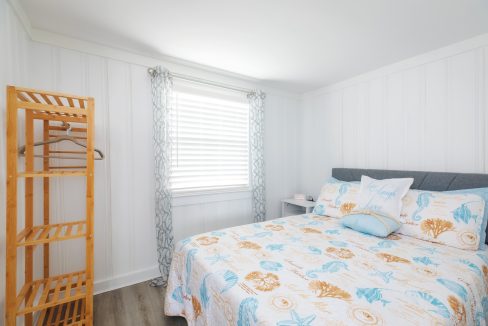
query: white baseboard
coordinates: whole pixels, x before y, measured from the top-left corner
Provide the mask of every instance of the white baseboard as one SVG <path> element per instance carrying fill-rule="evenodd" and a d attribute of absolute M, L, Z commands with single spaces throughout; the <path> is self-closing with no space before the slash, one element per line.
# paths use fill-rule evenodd
<path fill-rule="evenodd" d="M 97 294 L 113 290 L 131 285 L 149 280 L 156 277 L 160 276 L 159 269 L 157 265 L 150 268 L 140 270 L 125 274 L 115 276 L 113 278 L 96 281 L 94 283 L 94 294 Z"/>

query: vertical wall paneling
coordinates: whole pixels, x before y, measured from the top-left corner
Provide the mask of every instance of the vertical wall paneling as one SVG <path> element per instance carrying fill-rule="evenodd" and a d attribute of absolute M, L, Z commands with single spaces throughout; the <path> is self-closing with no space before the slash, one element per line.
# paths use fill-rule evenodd
<path fill-rule="evenodd" d="M 154 265 L 152 262 L 156 261 L 156 251 L 147 248 L 155 248 L 156 244 L 155 238 L 154 217 L 155 206 L 154 203 L 154 166 L 152 158 L 153 154 L 153 147 L 152 116 L 150 90 L 150 81 L 147 75 L 147 71 L 146 67 L 131 65 L 132 112 L 132 156 L 133 160 L 132 171 L 133 180 L 132 180 L 134 192 L 138 194 L 138 200 L 133 203 L 132 211 L 133 239 L 138 239 L 133 244 L 135 253 L 138 253 L 134 257 L 134 264 L 139 267 L 148 268 Z M 148 158 L 143 160 L 139 158 Z"/>
<path fill-rule="evenodd" d="M 353 167 L 359 167 L 359 146 L 355 147 L 359 140 L 359 125 L 362 121 L 358 118 L 360 109 L 360 84 L 345 88 L 344 88 L 342 105 L 343 115 L 342 136 L 343 156 L 344 164 Z"/>
<path fill-rule="evenodd" d="M 367 155 L 367 139 L 369 116 L 368 112 L 370 112 L 369 99 L 370 95 L 368 91 L 369 83 L 361 83 L 359 86 L 359 94 L 358 101 L 356 109 L 357 115 L 356 119 L 357 121 L 356 125 L 357 129 L 357 140 L 358 148 L 356 156 L 356 166 L 368 166 Z"/>
<path fill-rule="evenodd" d="M 476 69 L 476 54 L 474 50 L 469 52 L 460 54 L 448 59 L 448 83 L 447 106 L 447 114 L 448 118 L 446 128 L 448 128 L 447 141 L 447 169 L 451 171 L 468 172 L 474 172 L 478 170 L 477 154 L 478 146 L 477 133 L 479 130 L 477 122 L 478 120 L 478 107 Z"/>
<path fill-rule="evenodd" d="M 330 174 L 330 169 L 335 166 L 342 166 L 345 160 L 343 152 L 344 144 L 343 130 L 346 125 L 345 121 L 348 117 L 342 108 L 344 94 L 342 92 L 325 93 L 313 98 L 305 98 L 302 105 L 305 109 L 300 112 L 301 122 L 301 127 L 300 129 L 302 136 L 300 140 L 297 144 L 298 150 L 298 167 L 300 188 L 308 194 L 317 197 L 317 192 L 326 179 Z"/>
<path fill-rule="evenodd" d="M 484 93 L 483 100 L 483 104 L 482 111 L 483 109 L 485 119 L 483 120 L 485 128 L 484 131 L 484 155 L 485 153 L 484 160 L 484 171 L 488 171 L 488 150 L 485 149 L 488 145 L 488 45 L 482 48 L 484 54 L 482 64 L 483 62 L 483 95 Z"/>
<path fill-rule="evenodd" d="M 132 130 L 131 126 L 132 116 L 131 111 L 130 66 L 124 63 L 108 60 L 108 95 L 110 99 L 108 107 L 109 112 L 110 146 L 110 154 L 111 192 L 111 203 L 117 203 L 112 205 L 112 262 L 115 270 L 123 274 L 129 273 L 133 264 L 132 243 L 133 220 L 131 215 L 134 202 L 132 170 Z"/>
<path fill-rule="evenodd" d="M 484 86 L 485 79 L 484 70 L 485 66 L 484 47 L 476 49 L 476 96 L 478 117 L 476 121 L 478 125 L 477 136 L 478 136 L 477 143 L 477 148 L 476 152 L 477 158 L 477 162 L 476 171 L 484 170 L 485 164 L 485 155 L 484 155 L 486 144 L 485 131 L 486 127 L 485 122 L 485 117 L 486 113 L 484 105 L 485 94 L 484 91 L 485 87 Z"/>
<path fill-rule="evenodd" d="M 404 169 L 403 151 L 406 133 L 405 126 L 405 120 L 402 102 L 403 81 L 401 72 L 387 76 L 387 86 L 386 103 L 387 111 L 386 115 L 387 119 L 387 134 L 386 138 L 388 143 L 387 162 L 387 167 L 395 169 Z"/>
<path fill-rule="evenodd" d="M 6 1 L 0 0 L 0 44 L 2 44 L 2 49 L 0 52 L 0 85 L 2 86 L 0 90 L 0 129 L 2 133 L 0 137 L 0 197 L 2 201 L 6 199 L 5 151 L 5 139 L 6 97 L 5 86 L 9 84 L 22 84 L 26 82 L 28 75 L 27 67 L 29 48 L 30 44 L 26 33 L 17 17 Z M 0 315 L 3 321 L 5 302 L 4 298 L 5 280 L 5 243 L 6 239 L 5 230 L 6 217 L 3 202 L 0 211 Z M 23 252 L 19 252 L 18 267 L 23 267 L 24 263 L 23 258 Z M 20 126 L 19 135 L 19 143 L 24 139 L 24 130 Z M 23 282 L 24 274 L 20 273 L 16 276 L 20 285 Z M 19 198 L 19 206 L 23 206 L 23 196 Z M 23 191 L 23 181 L 19 185 L 19 192 Z M 23 210 L 19 210 L 19 219 L 22 219 Z M 22 223 L 19 223 L 18 228 L 22 227 Z"/>
<path fill-rule="evenodd" d="M 95 146 L 106 153 L 106 160 L 95 162 L 95 290 L 99 292 L 145 280 L 158 275 L 154 221 L 154 194 L 152 120 L 150 81 L 147 75 L 147 67 L 30 41 L 30 48 L 28 60 L 30 74 L 28 80 L 21 84 L 36 88 L 45 88 L 93 96 L 96 104 Z M 266 100 L 266 134 L 265 143 L 268 217 L 273 218 L 280 215 L 280 199 L 291 196 L 297 189 L 298 98 L 270 92 Z M 174 201 L 173 220 L 175 239 L 179 240 L 198 233 L 252 222 L 250 192 L 201 196 L 177 197 Z M 54 180 L 52 187 L 52 220 L 80 218 L 78 214 L 84 214 L 84 206 L 79 202 L 77 194 L 84 191 L 84 186 L 75 180 L 59 181 Z M 55 273 L 82 269 L 84 250 L 79 242 L 72 241 L 61 248 L 57 243 L 52 246 L 51 264 Z M 80 252 L 80 258 L 73 259 L 73 252 Z"/>
<path fill-rule="evenodd" d="M 0 43 L 5 45 L 5 51 L 0 51 L 0 85 L 4 87 L 8 83 L 35 88 L 50 89 L 94 97 L 96 106 L 95 145 L 106 154 L 105 160 L 95 162 L 95 291 L 100 292 L 146 280 L 158 275 L 154 221 L 154 194 L 152 120 L 150 81 L 147 75 L 147 67 L 31 41 L 6 1 L 0 0 Z M 266 102 L 266 136 L 265 140 L 268 214 L 271 219 L 279 215 L 279 200 L 296 192 L 297 185 L 299 98 L 293 95 L 269 92 Z M 200 196 L 178 197 L 174 199 L 173 223 L 176 241 L 203 232 L 252 222 L 250 192 Z M 53 178 L 51 182 L 51 221 L 73 220 L 83 218 L 85 206 L 79 199 L 83 197 L 84 185 L 75 178 L 61 181 Z M 61 246 L 55 243 L 51 247 L 51 264 L 53 273 L 66 272 L 84 268 L 84 247 L 80 241 L 74 240 Z M 5 127 L 5 92 L 3 87 L 0 92 L 0 126 Z M 0 228 L 0 262 L 5 261 L 4 243 L 5 239 L 4 228 Z M 0 137 L 0 166 L 4 166 L 5 139 Z M 0 288 L 4 288 L 5 265 L 0 263 Z M 4 293 L 0 292 L 0 316 L 4 315 Z M 0 183 L 0 197 L 5 198 L 5 182 Z M 5 225 L 5 210 L 0 210 L 0 225 Z M 0 168 L 0 178 L 5 181 L 5 170 Z M 42 251 L 37 249 L 35 259 L 41 259 Z M 19 128 L 19 137 L 23 140 L 23 129 Z M 229 77 L 222 77 L 223 81 L 232 83 Z M 19 267 L 23 265 L 23 257 L 19 256 Z M 36 189 L 42 189 L 40 182 L 35 184 Z M 24 278 L 20 272 L 19 282 Z M 19 184 L 19 193 L 24 185 Z"/>
<path fill-rule="evenodd" d="M 423 127 L 424 121 L 422 117 L 425 111 L 424 104 L 424 94 L 425 86 L 424 71 L 423 67 L 417 67 L 403 72 L 402 76 L 403 80 L 402 83 L 403 93 L 402 110 L 404 114 L 405 131 L 404 138 L 403 156 L 404 164 L 410 168 L 416 170 L 420 169 L 423 161 L 422 152 Z"/>
<path fill-rule="evenodd" d="M 111 160 L 109 153 L 109 144 L 108 139 L 109 132 L 108 109 L 107 62 L 104 58 L 93 56 L 87 56 L 86 82 L 85 91 L 95 98 L 95 140 L 96 148 L 100 149 L 106 155 L 104 161 L 96 161 L 95 168 L 95 195 L 97 199 L 95 202 L 95 248 L 100 249 L 95 251 L 95 280 L 105 279 L 112 275 L 111 234 L 111 214 L 110 205 L 111 201 L 110 190 L 110 172 L 109 168 Z"/>
<path fill-rule="evenodd" d="M 83 178 L 54 178 L 51 183 L 53 184 L 52 190 L 54 194 L 50 196 L 51 204 L 53 211 L 52 222 L 71 221 L 85 219 L 86 207 L 84 199 L 86 190 L 86 185 Z M 56 76 L 55 78 L 56 82 L 55 89 L 64 92 L 75 94 L 86 94 L 86 84 L 87 56 L 78 52 L 64 49 L 60 49 L 56 52 L 57 60 L 55 67 Z M 72 271 L 83 270 L 85 267 L 85 256 L 84 243 L 83 239 L 77 239 L 66 243 L 56 243 L 55 246 L 61 255 L 62 259 L 61 270 L 57 270 L 53 267 L 53 273 L 58 274 L 66 273 Z M 53 146 L 59 149 L 69 147 L 69 143 L 60 143 Z M 58 160 L 52 160 L 55 165 L 66 165 L 66 161 Z M 73 252 L 77 252 L 78 259 L 69 259 L 73 256 Z M 73 161 L 73 163 L 77 162 L 82 165 L 84 161 Z M 50 259 L 56 260 L 55 256 Z M 73 145 L 72 149 L 77 149 Z"/>
<path fill-rule="evenodd" d="M 341 165 L 343 161 L 343 142 L 341 141 L 342 135 L 342 112 L 341 107 L 343 99 L 341 92 L 336 94 L 328 94 L 319 100 L 326 106 L 330 108 L 330 110 L 318 110 L 317 113 L 320 118 L 316 120 L 317 127 L 321 130 L 320 135 L 313 143 L 316 149 L 315 154 L 312 159 L 313 165 L 310 169 L 314 170 L 319 170 L 320 174 L 317 181 L 318 185 L 324 182 L 328 174 L 326 170 L 331 168 L 335 165 Z M 317 146 L 322 141 L 326 141 L 330 144 L 324 148 Z M 327 166 L 322 165 L 324 161 L 327 161 Z M 320 123 L 323 121 L 324 123 L 321 127 Z M 315 192 L 312 196 L 316 197 Z"/>
<path fill-rule="evenodd" d="M 385 159 L 386 143 L 385 135 L 382 131 L 385 127 L 385 118 L 384 91 L 385 83 L 384 78 L 378 78 L 370 82 L 368 91 L 369 95 L 369 103 L 367 113 L 367 135 L 364 137 L 369 140 L 366 144 L 366 151 L 368 167 L 376 167 L 381 168 L 385 167 Z"/>
<path fill-rule="evenodd" d="M 265 163 L 266 187 L 270 190 L 273 195 L 268 196 L 267 201 L 267 210 L 269 215 L 271 211 L 276 211 L 276 207 L 272 206 L 280 204 L 275 202 L 276 198 L 271 197 L 279 196 L 281 184 L 280 180 L 282 180 L 282 170 L 284 166 L 284 154 L 283 149 L 278 146 L 277 145 L 284 135 L 280 134 L 273 134 L 266 131 L 269 130 L 279 130 L 280 126 L 285 126 L 284 114 L 280 115 L 276 114 L 280 109 L 281 103 L 280 99 L 272 96 L 267 96 L 266 100 L 267 108 L 265 112 L 265 145 L 267 145 L 265 156 Z M 270 120 L 270 116 L 276 117 Z M 275 173 L 271 173 L 272 169 Z M 270 204 L 272 201 L 274 205 Z M 287 130 L 284 127 L 283 130 Z"/>
<path fill-rule="evenodd" d="M 410 59 L 351 79 L 305 95 L 303 103 L 303 120 L 310 122 L 317 120 L 306 130 L 306 122 L 302 127 L 303 143 L 314 142 L 315 146 L 303 146 L 300 164 L 301 169 L 299 177 L 301 190 L 310 193 L 318 193 L 323 175 L 330 175 L 330 168 L 336 166 L 465 172 L 488 172 L 487 126 L 488 122 L 488 38 L 484 37 L 466 48 L 460 44 Z M 342 137 L 323 137 L 321 129 L 312 127 L 322 126 L 329 127 L 337 123 Z M 338 109 L 336 103 L 321 99 L 342 96 L 343 100 Z M 336 116 L 331 124 L 327 118 L 337 110 L 342 111 L 342 119 Z M 340 147 L 342 151 L 342 163 L 335 159 Z M 309 163 L 310 159 L 316 160 L 313 164 Z"/>
<path fill-rule="evenodd" d="M 423 140 L 423 149 L 421 156 L 423 159 L 423 165 L 426 170 L 436 170 L 445 171 L 447 168 L 447 157 L 445 150 L 447 143 L 447 130 L 445 127 L 447 123 L 447 60 L 441 60 L 425 65 L 425 102 Z"/>
<path fill-rule="evenodd" d="M 297 186 L 296 182 L 297 172 L 296 157 L 297 159 L 296 149 L 297 135 L 296 131 L 297 127 L 296 110 L 298 106 L 298 102 L 269 93 L 266 99 L 265 122 L 265 169 L 267 193 L 267 217 L 274 218 L 281 214 L 280 200 L 291 196 L 296 190 Z"/>

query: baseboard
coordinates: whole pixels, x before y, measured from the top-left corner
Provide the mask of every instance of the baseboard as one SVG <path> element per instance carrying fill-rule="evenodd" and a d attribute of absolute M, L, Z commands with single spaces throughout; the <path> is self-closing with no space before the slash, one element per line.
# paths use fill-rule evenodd
<path fill-rule="evenodd" d="M 115 276 L 115 277 L 108 279 L 101 280 L 94 282 L 94 294 L 97 294 L 113 290 L 146 281 L 159 276 L 159 269 L 157 265 L 150 268 L 140 270 L 125 274 Z"/>

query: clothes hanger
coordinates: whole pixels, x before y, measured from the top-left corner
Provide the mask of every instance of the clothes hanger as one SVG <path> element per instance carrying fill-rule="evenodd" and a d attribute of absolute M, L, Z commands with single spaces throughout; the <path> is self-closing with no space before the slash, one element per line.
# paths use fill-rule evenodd
<path fill-rule="evenodd" d="M 70 130 L 71 132 L 71 127 L 69 123 L 63 122 L 63 127 L 67 127 L 66 136 L 57 137 L 53 139 L 45 141 L 35 142 L 33 145 L 34 147 L 48 144 L 57 143 L 64 141 L 69 141 L 77 145 L 82 147 L 87 148 L 86 144 L 80 142 L 76 140 L 76 138 L 69 136 Z M 34 157 L 46 158 L 67 159 L 79 159 L 83 160 L 84 158 L 80 156 L 69 156 L 49 155 L 45 155 L 35 154 Z M 104 160 L 104 153 L 100 150 L 95 148 L 94 151 L 99 154 L 99 157 L 95 157 L 94 160 Z M 18 148 L 19 155 L 24 156 L 26 147 L 25 145 Z"/>

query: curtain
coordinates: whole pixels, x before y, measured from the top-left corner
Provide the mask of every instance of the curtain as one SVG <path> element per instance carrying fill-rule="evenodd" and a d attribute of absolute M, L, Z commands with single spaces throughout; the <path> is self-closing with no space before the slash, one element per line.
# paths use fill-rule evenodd
<path fill-rule="evenodd" d="M 265 94 L 259 89 L 248 94 L 248 98 L 250 106 L 250 159 L 251 177 L 252 199 L 252 211 L 254 222 L 261 222 L 266 219 L 265 194 L 265 174 L 264 151 L 264 106 Z"/>
<path fill-rule="evenodd" d="M 171 142 L 169 124 L 173 84 L 169 71 L 159 66 L 150 70 L 152 91 L 153 117 L 153 132 L 155 171 L 155 219 L 157 242 L 157 249 L 159 268 L 161 276 L 151 281 L 151 286 L 166 286 L 174 247 L 174 240 L 173 236 L 171 194 L 169 184 L 171 161 Z"/>

